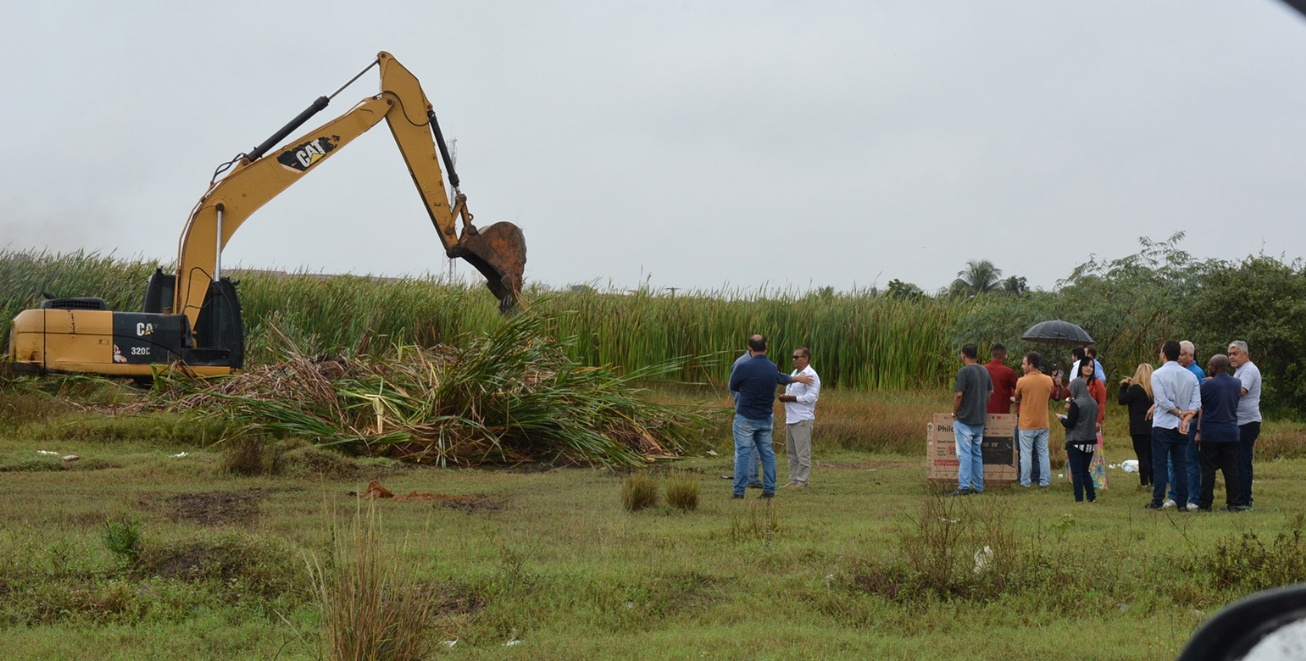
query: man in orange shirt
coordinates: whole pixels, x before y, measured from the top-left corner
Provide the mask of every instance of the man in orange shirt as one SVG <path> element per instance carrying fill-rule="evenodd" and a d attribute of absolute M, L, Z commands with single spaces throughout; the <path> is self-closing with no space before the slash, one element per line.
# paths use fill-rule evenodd
<path fill-rule="evenodd" d="M 1014 371 L 1005 364 L 1007 357 L 1007 348 L 1002 344 L 998 343 L 993 345 L 991 353 L 991 361 L 983 367 L 989 372 L 993 388 L 986 409 L 986 413 L 993 414 L 1011 414 L 1011 400 L 1017 381 L 1017 377 Z"/>
<path fill-rule="evenodd" d="M 1049 402 L 1053 389 L 1053 379 L 1040 371 L 1042 360 L 1038 352 L 1030 352 L 1023 357 L 1022 366 L 1025 375 L 1018 380 L 1011 400 L 1017 404 L 1019 413 L 1017 433 L 1019 442 L 1020 480 L 1022 488 L 1031 486 L 1031 471 L 1035 454 L 1037 456 L 1040 488 L 1048 488 L 1050 484 L 1050 466 L 1048 450 L 1049 427 Z"/>

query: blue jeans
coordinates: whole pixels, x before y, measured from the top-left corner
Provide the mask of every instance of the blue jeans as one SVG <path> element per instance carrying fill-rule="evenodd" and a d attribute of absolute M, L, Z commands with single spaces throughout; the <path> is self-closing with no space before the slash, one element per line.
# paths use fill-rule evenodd
<path fill-rule="evenodd" d="M 984 425 L 968 425 L 954 420 L 954 433 L 959 464 L 959 488 L 964 489 L 968 488 L 976 492 L 982 492 L 984 476 L 982 457 L 982 441 Z"/>
<path fill-rule="evenodd" d="M 750 454 L 747 472 L 750 484 L 756 484 L 761 482 L 760 470 L 761 452 L 754 452 Z"/>
<path fill-rule="evenodd" d="M 734 419 L 733 432 L 735 443 L 735 465 L 733 491 L 735 495 L 743 495 L 750 481 L 756 478 L 756 469 L 749 475 L 748 469 L 751 457 L 754 453 L 759 454 L 763 473 L 763 490 L 765 494 L 774 494 L 776 486 L 776 474 L 775 457 L 772 445 L 772 418 L 756 420 L 736 415 Z"/>
<path fill-rule="evenodd" d="M 1089 470 L 1094 452 L 1084 452 L 1067 444 L 1067 459 L 1073 478 L 1073 489 L 1076 502 L 1082 502 L 1086 493 L 1089 502 L 1094 502 L 1096 498 L 1093 479 Z"/>
<path fill-rule="evenodd" d="M 1238 472 L 1239 490 L 1236 504 L 1243 506 L 1252 506 L 1253 457 L 1254 446 L 1260 432 L 1261 422 L 1253 421 L 1239 426 L 1240 437 L 1239 444 Z"/>
<path fill-rule="evenodd" d="M 1185 445 L 1188 441 L 1187 437 L 1176 429 L 1153 427 L 1152 434 L 1152 448 L 1154 473 L 1153 496 L 1153 505 L 1160 507 L 1166 494 L 1166 482 L 1158 477 L 1167 474 L 1168 463 L 1173 462 L 1175 475 L 1187 476 L 1187 467 Z M 1185 508 L 1189 497 L 1187 479 L 1176 479 L 1174 483 L 1176 488 L 1175 501 L 1178 507 Z"/>
<path fill-rule="evenodd" d="M 1196 502 L 1197 495 L 1201 493 L 1201 466 L 1199 456 L 1199 445 L 1196 441 L 1197 427 L 1195 422 L 1191 424 L 1184 451 L 1185 458 L 1187 462 L 1187 477 L 1188 495 L 1190 502 Z M 1177 482 L 1174 471 L 1173 462 L 1171 462 L 1168 474 L 1168 482 L 1170 483 L 1169 498 L 1177 500 L 1175 486 Z"/>
<path fill-rule="evenodd" d="M 1039 486 L 1050 486 L 1050 465 L 1048 447 L 1049 429 L 1045 429 L 1018 430 L 1020 470 L 1020 484 L 1024 487 L 1030 487 L 1032 480 L 1031 471 L 1033 467 L 1035 456 L 1037 459 Z"/>

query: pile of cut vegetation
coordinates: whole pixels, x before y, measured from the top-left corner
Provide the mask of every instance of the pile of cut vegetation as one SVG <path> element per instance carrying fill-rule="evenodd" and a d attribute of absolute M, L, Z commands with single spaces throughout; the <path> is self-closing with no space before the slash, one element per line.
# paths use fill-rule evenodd
<path fill-rule="evenodd" d="M 708 424 L 710 414 L 707 410 L 658 403 L 638 384 L 673 373 L 683 367 L 680 360 L 623 374 L 612 366 L 588 367 L 568 359 L 562 344 L 546 331 L 546 319 L 526 312 L 484 335 L 437 347 L 396 346 L 383 355 L 319 360 L 304 355 L 282 336 L 284 360 L 221 379 L 195 379 L 182 376 L 160 377 L 155 390 L 160 405 L 171 410 L 203 410 L 228 416 L 248 431 L 303 437 L 320 446 L 345 446 L 357 452 L 389 456 L 411 461 L 468 466 L 489 463 L 549 462 L 633 466 L 683 453 Z"/>

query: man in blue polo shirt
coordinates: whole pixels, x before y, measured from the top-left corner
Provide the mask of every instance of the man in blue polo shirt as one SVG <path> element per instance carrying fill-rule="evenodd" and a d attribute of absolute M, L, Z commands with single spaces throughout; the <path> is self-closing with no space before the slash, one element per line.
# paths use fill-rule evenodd
<path fill-rule="evenodd" d="M 760 455 L 763 475 L 763 498 L 772 498 L 776 488 L 775 456 L 772 446 L 772 430 L 776 386 L 796 382 L 811 385 L 812 377 L 800 374 L 792 377 L 778 370 L 777 366 L 766 357 L 767 343 L 762 335 L 753 335 L 748 341 L 751 357 L 737 366 L 732 373 L 728 388 L 737 394 L 733 431 L 736 449 L 733 491 L 733 498 L 743 498 L 750 480 L 748 469 L 751 455 L 756 452 Z"/>
<path fill-rule="evenodd" d="M 1242 384 L 1239 380 L 1228 374 L 1229 358 L 1220 354 L 1211 357 L 1208 366 L 1213 377 L 1205 381 L 1200 385 L 1201 411 L 1199 418 L 1200 434 L 1199 450 L 1201 469 L 1201 483 L 1197 509 L 1208 512 L 1212 510 L 1215 478 L 1217 468 L 1224 473 L 1226 492 L 1226 510 L 1236 513 L 1239 494 L 1239 427 L 1237 423 L 1237 411 L 1241 397 Z"/>

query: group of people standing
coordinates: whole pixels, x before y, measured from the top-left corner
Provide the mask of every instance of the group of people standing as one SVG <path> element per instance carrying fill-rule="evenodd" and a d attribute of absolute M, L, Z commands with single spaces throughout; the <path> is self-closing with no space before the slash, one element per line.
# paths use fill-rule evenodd
<path fill-rule="evenodd" d="M 1246 343 L 1240 340 L 1229 344 L 1228 353 L 1212 356 L 1208 364 L 1209 375 L 1197 365 L 1193 343 L 1167 340 L 1159 350 L 1160 369 L 1144 363 L 1120 385 L 1119 403 L 1130 411 L 1130 432 L 1138 459 L 1141 485 L 1153 485 L 1153 497 L 1147 508 L 1211 511 L 1217 470 L 1224 475 L 1227 494 L 1225 509 L 1238 512 L 1252 507 L 1253 448 L 1260 429 L 1261 374 L 1248 356 Z M 1097 496 L 1090 470 L 1096 448 L 1101 446 L 1101 431 L 1106 409 L 1105 374 L 1094 347 L 1076 349 L 1068 383 L 1034 351 L 1023 356 L 1021 378 L 1006 365 L 1007 349 L 995 343 L 989 364 L 979 365 L 977 345 L 967 344 L 960 349 L 963 366 L 955 379 L 953 412 L 959 487 L 951 495 L 964 496 L 984 491 L 982 440 L 988 413 L 1011 413 L 1011 405 L 1016 405 L 1020 486 L 1049 488 L 1051 471 L 1048 450 L 1051 401 L 1066 400 L 1066 413 L 1057 419 L 1065 429 L 1067 462 L 1076 502 L 1094 502 Z"/>
<path fill-rule="evenodd" d="M 763 498 L 772 498 L 776 490 L 776 474 L 775 455 L 772 446 L 773 413 L 777 385 L 786 385 L 786 392 L 778 398 L 785 404 L 786 428 L 786 445 L 789 467 L 789 481 L 785 488 L 806 489 L 811 469 L 811 442 L 815 406 L 819 397 L 820 378 L 810 364 L 811 353 L 807 347 L 799 347 L 792 355 L 793 371 L 786 375 L 767 357 L 768 343 L 763 335 L 753 335 L 748 341 L 748 351 L 736 360 L 732 368 L 728 386 L 735 398 L 735 416 L 733 426 L 735 446 L 735 460 L 733 480 L 733 499 L 743 499 L 747 488 L 761 488 Z"/>
<path fill-rule="evenodd" d="M 1140 484 L 1153 486 L 1153 497 L 1147 508 L 1212 511 L 1216 473 L 1223 474 L 1226 491 L 1225 510 L 1240 511 L 1252 509 L 1253 455 L 1262 420 L 1259 405 L 1262 382 L 1260 371 L 1250 359 L 1246 342 L 1239 340 L 1230 343 L 1227 354 L 1212 355 L 1204 371 L 1196 362 L 1196 348 L 1191 342 L 1168 340 L 1161 346 L 1159 369 L 1147 364 L 1139 365 L 1133 377 L 1124 380 L 1118 401 L 1129 408 L 1131 434 L 1140 469 Z"/>

